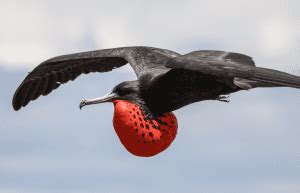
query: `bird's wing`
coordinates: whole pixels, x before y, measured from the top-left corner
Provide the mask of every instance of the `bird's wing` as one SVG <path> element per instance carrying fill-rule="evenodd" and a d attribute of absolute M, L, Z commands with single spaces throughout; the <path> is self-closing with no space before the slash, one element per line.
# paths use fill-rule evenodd
<path fill-rule="evenodd" d="M 228 62 L 238 64 L 246 65 L 251 66 L 255 66 L 255 63 L 251 57 L 243 54 L 238 53 L 221 51 L 213 50 L 201 50 L 197 51 L 194 51 L 184 55 L 183 58 L 200 59 L 206 61 L 224 62 Z"/>
<path fill-rule="evenodd" d="M 53 90 L 59 87 L 60 85 L 76 78 L 82 73 L 86 74 L 92 72 L 107 72 L 129 63 L 139 78 L 148 71 L 162 64 L 161 60 L 166 60 L 166 58 L 178 56 L 179 54 L 168 50 L 146 47 L 125 47 L 123 48 L 119 48 L 91 51 L 55 57 L 43 62 L 39 65 L 31 72 L 28 75 L 17 89 L 13 98 L 13 106 L 15 110 L 19 110 L 22 106 L 26 106 L 30 101 L 36 99 L 42 95 L 48 95 Z"/>
<path fill-rule="evenodd" d="M 198 53 L 194 52 L 181 56 L 174 58 L 169 59 L 167 63 L 166 62 L 166 67 L 173 68 L 185 69 L 195 71 L 197 71 L 201 73 L 218 77 L 240 78 L 259 82 L 266 83 L 277 86 L 285 86 L 297 88 L 300 88 L 300 77 L 283 72 L 275 70 L 258 67 L 254 67 L 254 63 L 250 57 L 245 55 L 233 53 L 228 53 L 220 51 L 198 51 Z M 210 52 L 206 57 L 205 52 Z M 217 53 L 214 56 L 213 52 Z"/>

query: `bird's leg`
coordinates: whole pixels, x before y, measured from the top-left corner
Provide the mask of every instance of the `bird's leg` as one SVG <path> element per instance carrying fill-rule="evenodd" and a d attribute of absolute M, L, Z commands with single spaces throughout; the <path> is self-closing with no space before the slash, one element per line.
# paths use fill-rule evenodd
<path fill-rule="evenodd" d="M 223 96 L 222 95 L 218 96 L 215 100 L 221 101 L 222 102 L 226 102 L 227 103 L 231 101 L 227 99 L 230 97 L 228 96 Z"/>

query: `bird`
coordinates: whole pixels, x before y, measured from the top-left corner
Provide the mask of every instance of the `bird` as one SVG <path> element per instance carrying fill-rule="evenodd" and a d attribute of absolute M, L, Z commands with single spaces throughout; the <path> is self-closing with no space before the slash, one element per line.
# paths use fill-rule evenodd
<path fill-rule="evenodd" d="M 172 50 L 143 46 L 132 46 L 97 50 L 58 56 L 44 61 L 31 71 L 16 90 L 12 102 L 13 108 L 17 111 L 42 95 L 47 95 L 65 83 L 75 80 L 80 75 L 95 72 L 108 72 L 125 65 L 129 63 L 135 72 L 137 79 L 125 81 L 117 85 L 106 95 L 102 97 L 87 99 L 80 102 L 80 109 L 85 106 L 107 102 L 112 102 L 114 106 L 113 125 L 120 141 L 127 150 L 135 156 L 150 157 L 162 152 L 169 147 L 177 135 L 178 123 L 173 111 L 193 103 L 206 100 L 229 102 L 228 95 L 239 91 L 262 87 L 285 87 L 300 88 L 300 77 L 295 75 L 267 68 L 257 67 L 250 56 L 243 54 L 232 52 L 213 50 L 203 50 L 195 51 L 185 54 L 180 54 Z"/>

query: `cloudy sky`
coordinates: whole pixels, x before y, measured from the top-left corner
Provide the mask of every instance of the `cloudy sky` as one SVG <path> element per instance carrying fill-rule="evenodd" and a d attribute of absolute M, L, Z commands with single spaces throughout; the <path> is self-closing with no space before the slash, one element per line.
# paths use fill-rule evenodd
<path fill-rule="evenodd" d="M 75 81 L 65 85 L 48 96 L 40 98 L 19 112 L 14 112 L 11 105 L 11 99 L 16 88 L 30 70 L 44 60 L 57 55 L 113 47 L 141 45 L 166 48 L 182 53 L 186 53 L 193 50 L 216 49 L 246 53 L 254 58 L 258 66 L 272 68 L 300 75 L 300 2 L 295 0 L 249 0 L 205 1 L 201 0 L 129 1 L 119 0 L 101 1 L 32 1 L 0 0 L 0 108 L 0 193 L 46 193 L 143 192 L 156 193 L 160 192 L 251 193 L 300 193 L 300 131 L 299 127 L 300 109 L 300 90 L 287 88 L 261 89 L 241 92 L 231 95 L 229 104 L 214 101 L 200 102 L 175 111 L 179 121 L 179 131 L 176 139 L 170 148 L 155 157 L 141 158 L 129 154 L 119 142 L 112 125 L 113 106 L 109 104 L 93 105 L 79 112 L 78 105 L 82 99 L 100 96 L 108 92 L 113 86 L 122 81 L 135 79 L 133 71 L 127 66 L 108 73 L 82 76 Z"/>

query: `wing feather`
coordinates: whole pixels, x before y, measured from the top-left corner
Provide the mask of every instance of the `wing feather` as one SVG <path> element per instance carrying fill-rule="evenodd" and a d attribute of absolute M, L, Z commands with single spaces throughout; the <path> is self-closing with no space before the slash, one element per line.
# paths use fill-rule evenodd
<path fill-rule="evenodd" d="M 22 106 L 26 106 L 30 101 L 36 99 L 42 95 L 48 95 L 53 90 L 57 88 L 62 84 L 75 80 L 79 75 L 94 72 L 107 72 L 120 67 L 128 63 L 130 63 L 138 78 L 147 73 L 151 68 L 155 68 L 161 65 L 161 69 L 166 67 L 162 64 L 168 58 L 177 56 L 180 54 L 167 50 L 148 47 L 125 47 L 123 48 L 119 48 L 99 50 L 66 55 L 55 57 L 45 61 L 39 65 L 30 73 L 28 75 L 17 89 L 13 98 L 13 106 L 15 110 L 19 110 Z"/>
<path fill-rule="evenodd" d="M 255 62 L 253 60 L 250 56 L 238 53 L 221 51 L 211 50 L 202 50 L 198 51 L 194 51 L 190 53 L 184 55 L 183 57 L 189 59 L 200 59 L 203 61 L 207 61 L 224 62 L 222 63 L 227 62 L 245 65 L 251 66 L 255 66 Z"/>
<path fill-rule="evenodd" d="M 253 65 L 244 65 L 249 64 L 249 60 L 244 61 L 244 59 L 231 59 L 228 61 L 212 57 L 208 59 L 199 57 L 191 56 L 187 56 L 183 55 L 175 58 L 170 59 L 167 63 L 166 66 L 170 68 L 179 68 L 191 70 L 200 72 L 204 74 L 220 77 L 240 78 L 255 81 L 258 83 L 268 83 L 274 86 L 285 86 L 289 87 L 300 88 L 300 77 L 298 76 L 275 70 L 258 67 L 256 67 Z M 225 58 L 229 55 L 224 54 Z M 240 56 L 239 54 L 235 56 Z"/>

